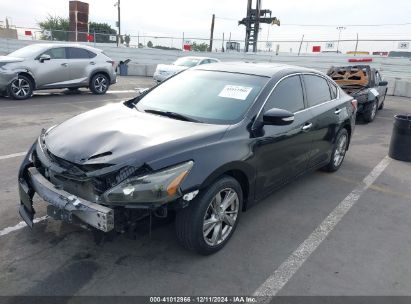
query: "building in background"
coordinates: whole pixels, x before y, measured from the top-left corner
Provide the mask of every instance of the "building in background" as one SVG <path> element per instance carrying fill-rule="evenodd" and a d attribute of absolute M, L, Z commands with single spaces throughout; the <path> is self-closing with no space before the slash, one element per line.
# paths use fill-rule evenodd
<path fill-rule="evenodd" d="M 78 1 L 69 1 L 69 41 L 82 42 L 86 42 L 89 40 L 88 33 L 88 26 L 89 8 L 89 4 L 84 2 Z"/>

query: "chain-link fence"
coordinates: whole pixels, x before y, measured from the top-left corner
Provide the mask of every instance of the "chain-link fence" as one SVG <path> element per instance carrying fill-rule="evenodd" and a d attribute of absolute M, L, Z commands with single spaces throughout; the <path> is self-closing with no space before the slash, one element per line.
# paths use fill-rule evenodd
<path fill-rule="evenodd" d="M 25 40 L 38 40 L 84 42 L 94 45 L 102 43 L 117 45 L 121 47 L 140 48 L 152 48 L 166 50 L 185 50 L 205 52 L 205 51 L 218 52 L 244 52 L 245 44 L 244 39 L 232 38 L 230 36 L 226 38 L 214 38 L 211 47 L 210 38 L 206 37 L 193 37 L 183 32 L 179 35 L 165 35 L 129 34 L 118 36 L 114 34 L 96 31 L 88 32 L 78 32 L 47 29 L 31 28 L 17 28 L 18 32 L 18 39 Z M 410 45 L 411 37 L 397 37 L 393 38 L 372 38 L 366 39 L 362 38 L 334 40 L 308 40 L 303 38 L 299 40 L 285 39 L 271 39 L 273 40 L 260 39 L 257 44 L 257 52 L 268 52 L 277 54 L 281 53 L 296 54 L 306 54 L 325 53 L 361 55 L 373 55 L 388 56 L 391 51 L 394 56 L 396 52 L 402 52 L 401 55 L 407 55 Z"/>

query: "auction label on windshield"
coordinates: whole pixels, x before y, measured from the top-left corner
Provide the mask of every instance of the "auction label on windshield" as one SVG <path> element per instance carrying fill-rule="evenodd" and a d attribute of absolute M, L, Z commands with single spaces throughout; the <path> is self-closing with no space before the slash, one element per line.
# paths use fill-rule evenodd
<path fill-rule="evenodd" d="M 252 87 L 248 87 L 231 85 L 226 85 L 219 94 L 218 96 L 220 97 L 236 99 L 241 100 L 245 100 L 248 96 L 252 89 Z"/>

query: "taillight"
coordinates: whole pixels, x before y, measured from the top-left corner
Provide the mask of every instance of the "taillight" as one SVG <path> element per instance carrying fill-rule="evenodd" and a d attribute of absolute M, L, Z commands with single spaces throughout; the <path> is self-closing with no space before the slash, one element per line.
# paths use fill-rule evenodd
<path fill-rule="evenodd" d="M 115 61 L 112 61 L 110 60 L 106 62 L 111 63 L 113 68 L 115 67 Z"/>
<path fill-rule="evenodd" d="M 358 106 L 358 101 L 355 99 L 354 98 L 351 102 L 351 104 L 353 108 L 354 111 L 356 111 Z"/>

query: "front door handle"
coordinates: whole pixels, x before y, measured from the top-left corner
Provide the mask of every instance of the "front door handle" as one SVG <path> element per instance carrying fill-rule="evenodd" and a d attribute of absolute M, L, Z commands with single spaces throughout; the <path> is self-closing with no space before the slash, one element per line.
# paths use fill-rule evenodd
<path fill-rule="evenodd" d="M 66 63 L 62 63 L 61 66 L 67 67 L 69 65 Z"/>
<path fill-rule="evenodd" d="M 334 113 L 334 114 L 338 115 L 342 110 L 340 109 L 336 109 Z"/>
<path fill-rule="evenodd" d="M 302 128 L 303 131 L 309 131 L 311 129 L 312 125 L 312 123 L 306 123 Z"/>

